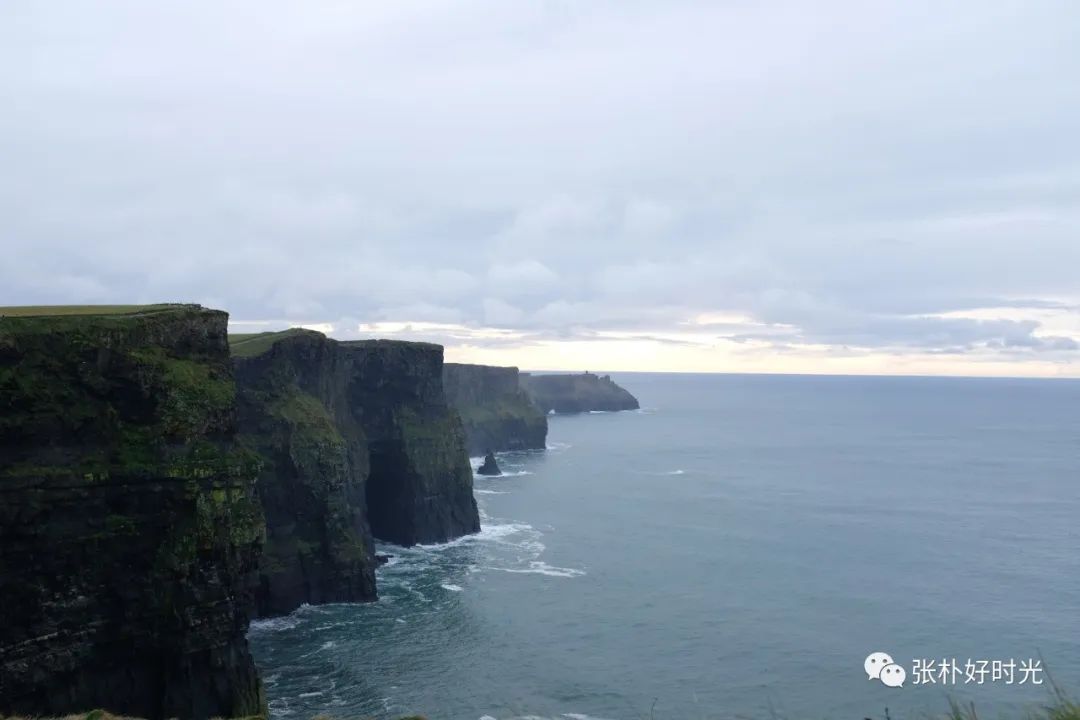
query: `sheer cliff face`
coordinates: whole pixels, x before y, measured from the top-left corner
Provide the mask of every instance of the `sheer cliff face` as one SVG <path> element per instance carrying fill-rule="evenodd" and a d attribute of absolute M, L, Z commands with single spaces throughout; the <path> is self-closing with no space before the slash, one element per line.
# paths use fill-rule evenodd
<path fill-rule="evenodd" d="M 245 354 L 245 342 L 235 345 L 242 441 L 261 455 L 264 461 L 257 487 L 268 525 L 256 596 L 257 613 L 262 617 L 287 613 L 306 603 L 370 601 L 376 599 L 373 544 L 366 517 L 365 484 L 369 473 L 367 440 L 345 399 L 350 377 L 337 343 L 318 333 L 292 330 L 273 342 L 263 340 L 261 351 Z"/>
<path fill-rule="evenodd" d="M 578 375 L 563 374 L 559 375 L 539 375 L 521 374 L 521 384 L 535 405 L 544 412 L 571 413 L 594 411 L 614 411 L 639 409 L 638 400 L 626 390 L 611 380 L 609 376 L 600 376 L 590 373 Z"/>
<path fill-rule="evenodd" d="M 480 529 L 460 422 L 446 405 L 441 379 L 442 347 L 434 345 L 385 341 L 340 343 L 315 332 L 296 330 L 235 340 L 233 346 L 240 397 L 242 439 L 265 460 L 258 486 L 267 521 L 267 542 L 260 573 L 257 606 L 260 615 L 281 615 L 305 603 L 375 600 L 373 536 L 404 545 L 448 540 Z"/>
<path fill-rule="evenodd" d="M 0 592 L 4 609 L 0 632 L 0 713 L 61 715 L 97 707 L 146 718 L 240 716 L 265 712 L 261 685 L 245 640 L 256 568 L 264 527 L 253 489 L 258 459 L 235 445 L 235 392 L 226 339 L 226 314 L 193 306 L 170 306 L 112 315 L 0 317 Z"/>
<path fill-rule="evenodd" d="M 546 448 L 547 420 L 545 414 L 536 407 L 519 385 L 518 368 L 446 363 L 443 372 L 444 383 L 448 402 L 461 414 L 470 454 L 481 455 L 489 451 L 540 449 Z"/>
<path fill-rule="evenodd" d="M 376 537 L 404 545 L 441 542 L 479 530 L 479 517 L 473 493 L 472 477 L 461 419 L 447 404 L 442 381 L 443 347 L 432 344 L 376 340 L 341 343 L 351 371 L 347 399 L 367 435 L 370 451 L 370 472 L 366 493 L 370 526 Z"/>

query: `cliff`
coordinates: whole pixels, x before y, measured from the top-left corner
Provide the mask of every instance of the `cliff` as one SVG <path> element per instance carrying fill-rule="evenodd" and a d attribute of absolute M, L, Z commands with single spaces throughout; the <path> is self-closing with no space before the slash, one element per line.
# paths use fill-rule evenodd
<path fill-rule="evenodd" d="M 346 401 L 349 373 L 338 344 L 315 331 L 294 330 L 281 333 L 231 337 L 239 395 L 241 441 L 262 455 L 263 463 L 257 486 L 267 525 L 266 543 L 259 571 L 255 610 L 260 617 L 287 613 L 306 603 L 370 601 L 376 598 L 373 545 L 366 517 L 365 485 L 369 472 L 367 439 Z"/>
<path fill-rule="evenodd" d="M 448 406 L 442 382 L 443 348 L 434 344 L 383 340 L 341 342 L 351 371 L 347 397 L 368 439 L 370 470 L 366 491 L 369 521 L 375 537 L 404 545 L 439 542 L 479 531 L 480 527 L 463 427 L 459 416 Z"/>
<path fill-rule="evenodd" d="M 482 455 L 489 451 L 540 449 L 546 448 L 547 420 L 545 414 L 534 405 L 519 383 L 518 368 L 446 363 L 443 368 L 443 380 L 448 401 L 461 416 L 466 436 L 468 450 L 471 455 Z"/>
<path fill-rule="evenodd" d="M 260 615 L 287 613 L 302 603 L 373 600 L 376 596 L 372 536 L 404 545 L 445 541 L 480 529 L 472 489 L 472 477 L 459 420 L 446 404 L 442 383 L 442 348 L 436 345 L 389 341 L 337 342 L 313 331 L 295 330 L 232 338 L 240 398 L 242 438 L 265 459 L 257 487 L 269 527 L 256 604 Z"/>
<path fill-rule="evenodd" d="M 0 309 L 0 592 L 4 609 L 0 632 L 0 713 L 64 714 L 96 707 L 147 718 L 241 716 L 266 712 L 263 692 L 245 639 L 256 567 L 264 529 L 253 487 L 259 460 L 235 445 L 235 391 L 226 337 L 227 314 L 194 306 L 151 306 L 145 307 Z"/>
<path fill-rule="evenodd" d="M 639 404 L 636 398 L 626 390 L 611 380 L 610 376 L 600 376 L 587 372 L 580 375 L 534 375 L 521 373 L 521 384 L 536 406 L 544 412 L 571 413 L 593 411 L 614 411 L 638 409 Z"/>

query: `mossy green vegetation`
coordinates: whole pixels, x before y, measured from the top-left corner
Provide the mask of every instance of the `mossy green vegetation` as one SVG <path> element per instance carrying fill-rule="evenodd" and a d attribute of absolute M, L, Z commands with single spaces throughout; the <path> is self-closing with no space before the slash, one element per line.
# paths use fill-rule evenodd
<path fill-rule="evenodd" d="M 362 431 L 348 420 L 348 412 L 337 396 L 344 380 L 335 376 L 333 349 L 337 345 L 319 332 L 296 329 L 277 333 L 262 333 L 233 339 L 233 359 L 238 379 L 241 441 L 262 457 L 263 467 L 257 484 L 268 527 L 265 548 L 259 566 L 260 582 L 256 595 L 257 613 L 264 616 L 290 612 L 302 603 L 375 600 L 374 555 L 363 513 L 363 486 L 367 470 L 367 446 Z M 346 424 L 330 410 L 332 405 L 346 415 Z"/>
<path fill-rule="evenodd" d="M 230 424 L 235 408 L 235 383 L 222 345 L 215 359 L 212 342 L 200 351 L 207 320 L 224 321 L 224 314 L 191 306 L 155 306 L 153 313 L 0 317 L 0 346 L 10 359 L 0 364 L 0 393 L 9 403 L 0 417 L 0 434 L 26 440 L 45 435 L 68 442 L 78 437 L 79 454 L 64 453 L 57 466 L 15 457 L 0 465 L 0 476 L 32 474 L 44 476 L 70 475 L 98 479 L 161 473 L 180 478 L 193 478 L 210 471 L 224 471 L 236 464 L 201 439 Z"/>
<path fill-rule="evenodd" d="M 141 364 L 142 380 L 148 384 L 161 387 L 164 391 L 160 397 L 161 429 L 167 435 L 185 438 L 197 437 L 205 431 L 209 423 L 232 411 L 235 401 L 235 385 L 230 375 L 203 362 L 173 355 L 160 346 L 151 346 L 133 352 L 132 356 Z"/>
<path fill-rule="evenodd" d="M 254 488 L 261 458 L 235 443 L 235 387 L 226 339 L 227 314 L 190 305 L 25 308 L 0 316 L 0 476 L 10 517 L 20 524 L 5 543 L 7 564 L 0 578 L 0 596 L 5 597 L 5 627 L 0 630 L 0 671 L 3 675 L 5 710 L 64 711 L 109 700 L 137 712 L 162 712 L 176 716 L 265 712 L 262 690 L 244 638 L 252 575 L 265 531 Z M 50 633 L 57 626 L 88 628 L 76 635 Z M 144 687 L 161 687 L 161 695 L 147 702 Z M 51 597 L 84 597 L 80 603 L 52 603 Z"/>
<path fill-rule="evenodd" d="M 282 389 L 281 394 L 271 400 L 269 407 L 272 414 L 295 425 L 307 433 L 316 435 L 325 434 L 325 439 L 331 443 L 340 445 L 342 440 L 327 409 L 318 399 L 294 386 L 289 386 Z"/>

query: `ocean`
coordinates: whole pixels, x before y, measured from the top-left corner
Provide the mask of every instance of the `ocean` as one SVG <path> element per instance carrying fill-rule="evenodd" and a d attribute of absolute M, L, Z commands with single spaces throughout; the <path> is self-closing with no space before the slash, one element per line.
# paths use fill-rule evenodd
<path fill-rule="evenodd" d="M 496 718 L 881 718 L 921 718 L 946 712 L 949 698 L 975 704 L 981 718 L 1017 713 L 1051 699 L 1050 679 L 1080 696 L 1080 381 L 1046 380 L 726 375 L 613 374 L 641 400 L 642 411 L 551 417 L 548 451 L 501 454 L 502 477 L 475 479 L 483 532 L 445 545 L 405 549 L 382 545 L 394 558 L 378 574 L 381 599 L 374 604 L 304 607 L 289 616 L 254 623 L 249 635 L 275 717 L 395 718 L 415 712 L 437 720 Z M 867 677 L 863 660 L 872 652 L 886 652 L 908 675 L 902 688 Z"/>

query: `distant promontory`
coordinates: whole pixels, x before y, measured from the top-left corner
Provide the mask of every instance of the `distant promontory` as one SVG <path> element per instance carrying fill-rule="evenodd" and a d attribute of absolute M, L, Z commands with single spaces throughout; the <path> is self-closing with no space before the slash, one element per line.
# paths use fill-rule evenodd
<path fill-rule="evenodd" d="M 640 408 L 638 400 L 629 392 L 617 384 L 607 375 L 600 376 L 589 372 L 581 374 L 565 374 L 535 375 L 527 373 L 520 373 L 520 384 L 535 405 L 543 412 L 574 413 L 593 411 L 610 411 L 633 410 Z"/>

